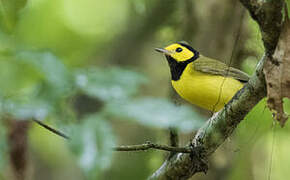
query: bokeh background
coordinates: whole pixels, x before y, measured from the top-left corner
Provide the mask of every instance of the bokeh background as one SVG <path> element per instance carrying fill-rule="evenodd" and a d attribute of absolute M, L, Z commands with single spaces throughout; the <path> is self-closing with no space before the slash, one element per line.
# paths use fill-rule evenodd
<path fill-rule="evenodd" d="M 149 141 L 168 145 L 169 127 L 176 127 L 180 134 L 180 144 L 184 145 L 211 114 L 194 106 L 190 105 L 176 97 L 170 86 L 170 74 L 165 58 L 154 51 L 154 47 L 163 47 L 176 41 L 185 40 L 204 55 L 218 59 L 251 74 L 263 52 L 260 32 L 257 25 L 237 0 L 195 0 L 112 0 L 108 1 L 94 0 L 0 0 L 0 107 L 1 118 L 0 125 L 0 179 L 9 180 L 15 177 L 15 168 L 11 159 L 11 135 L 14 123 L 25 123 L 29 128 L 23 134 L 26 153 L 25 158 L 25 179 L 38 180 L 56 180 L 69 179 L 73 180 L 92 179 L 145 179 L 161 165 L 169 153 L 151 150 L 142 152 L 112 152 L 111 148 L 118 145 L 139 144 Z M 272 116 L 263 100 L 250 112 L 231 137 L 217 151 L 210 159 L 209 173 L 196 175 L 191 179 L 202 180 L 287 179 L 290 175 L 289 166 L 290 158 L 289 123 L 282 129 L 272 121 Z M 72 139 L 66 140 L 50 132 L 29 120 L 37 119 L 69 135 Z M 286 112 L 290 112 L 290 102 L 285 100 Z"/>

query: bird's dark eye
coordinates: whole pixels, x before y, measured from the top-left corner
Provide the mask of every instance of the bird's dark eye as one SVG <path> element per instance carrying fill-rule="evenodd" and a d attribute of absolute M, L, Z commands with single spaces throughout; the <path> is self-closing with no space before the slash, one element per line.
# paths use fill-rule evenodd
<path fill-rule="evenodd" d="M 183 49 L 179 47 L 176 49 L 176 52 L 181 52 Z"/>

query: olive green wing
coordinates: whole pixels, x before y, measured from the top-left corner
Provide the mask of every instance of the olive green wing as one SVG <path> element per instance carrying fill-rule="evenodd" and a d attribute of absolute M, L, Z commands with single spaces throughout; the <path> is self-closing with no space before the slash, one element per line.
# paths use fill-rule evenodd
<path fill-rule="evenodd" d="M 218 75 L 227 77 L 231 77 L 238 80 L 242 82 L 246 82 L 250 79 L 249 78 L 248 74 L 244 73 L 244 72 L 239 70 L 232 67 L 230 67 L 223 63 L 217 60 L 212 59 L 202 56 L 195 61 L 194 60 L 193 66 L 195 70 L 201 72 L 210 74 L 214 75 Z"/>

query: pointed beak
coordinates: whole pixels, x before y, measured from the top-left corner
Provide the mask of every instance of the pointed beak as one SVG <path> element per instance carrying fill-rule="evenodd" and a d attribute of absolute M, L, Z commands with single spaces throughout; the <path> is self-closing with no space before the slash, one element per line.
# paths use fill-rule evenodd
<path fill-rule="evenodd" d="M 156 51 L 162 53 L 166 55 L 171 55 L 172 53 L 172 52 L 162 48 L 155 48 Z"/>

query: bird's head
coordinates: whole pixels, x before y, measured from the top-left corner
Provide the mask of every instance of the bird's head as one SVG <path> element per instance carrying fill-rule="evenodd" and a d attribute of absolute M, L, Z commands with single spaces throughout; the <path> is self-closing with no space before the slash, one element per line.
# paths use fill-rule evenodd
<path fill-rule="evenodd" d="M 182 42 L 178 42 L 173 44 L 172 44 L 164 48 L 156 48 L 155 50 L 164 54 L 165 54 L 167 60 L 171 71 L 172 80 L 176 81 L 179 80 L 184 70 L 187 66 L 190 63 L 199 58 L 199 52 L 194 49 L 189 45 L 186 43 Z"/>
<path fill-rule="evenodd" d="M 158 52 L 165 54 L 166 57 L 168 61 L 172 61 L 173 60 L 177 62 L 191 62 L 195 60 L 199 57 L 199 52 L 198 52 L 189 45 L 187 43 L 181 42 L 176 42 L 178 43 L 174 43 L 164 48 L 156 48 L 155 50 Z"/>

